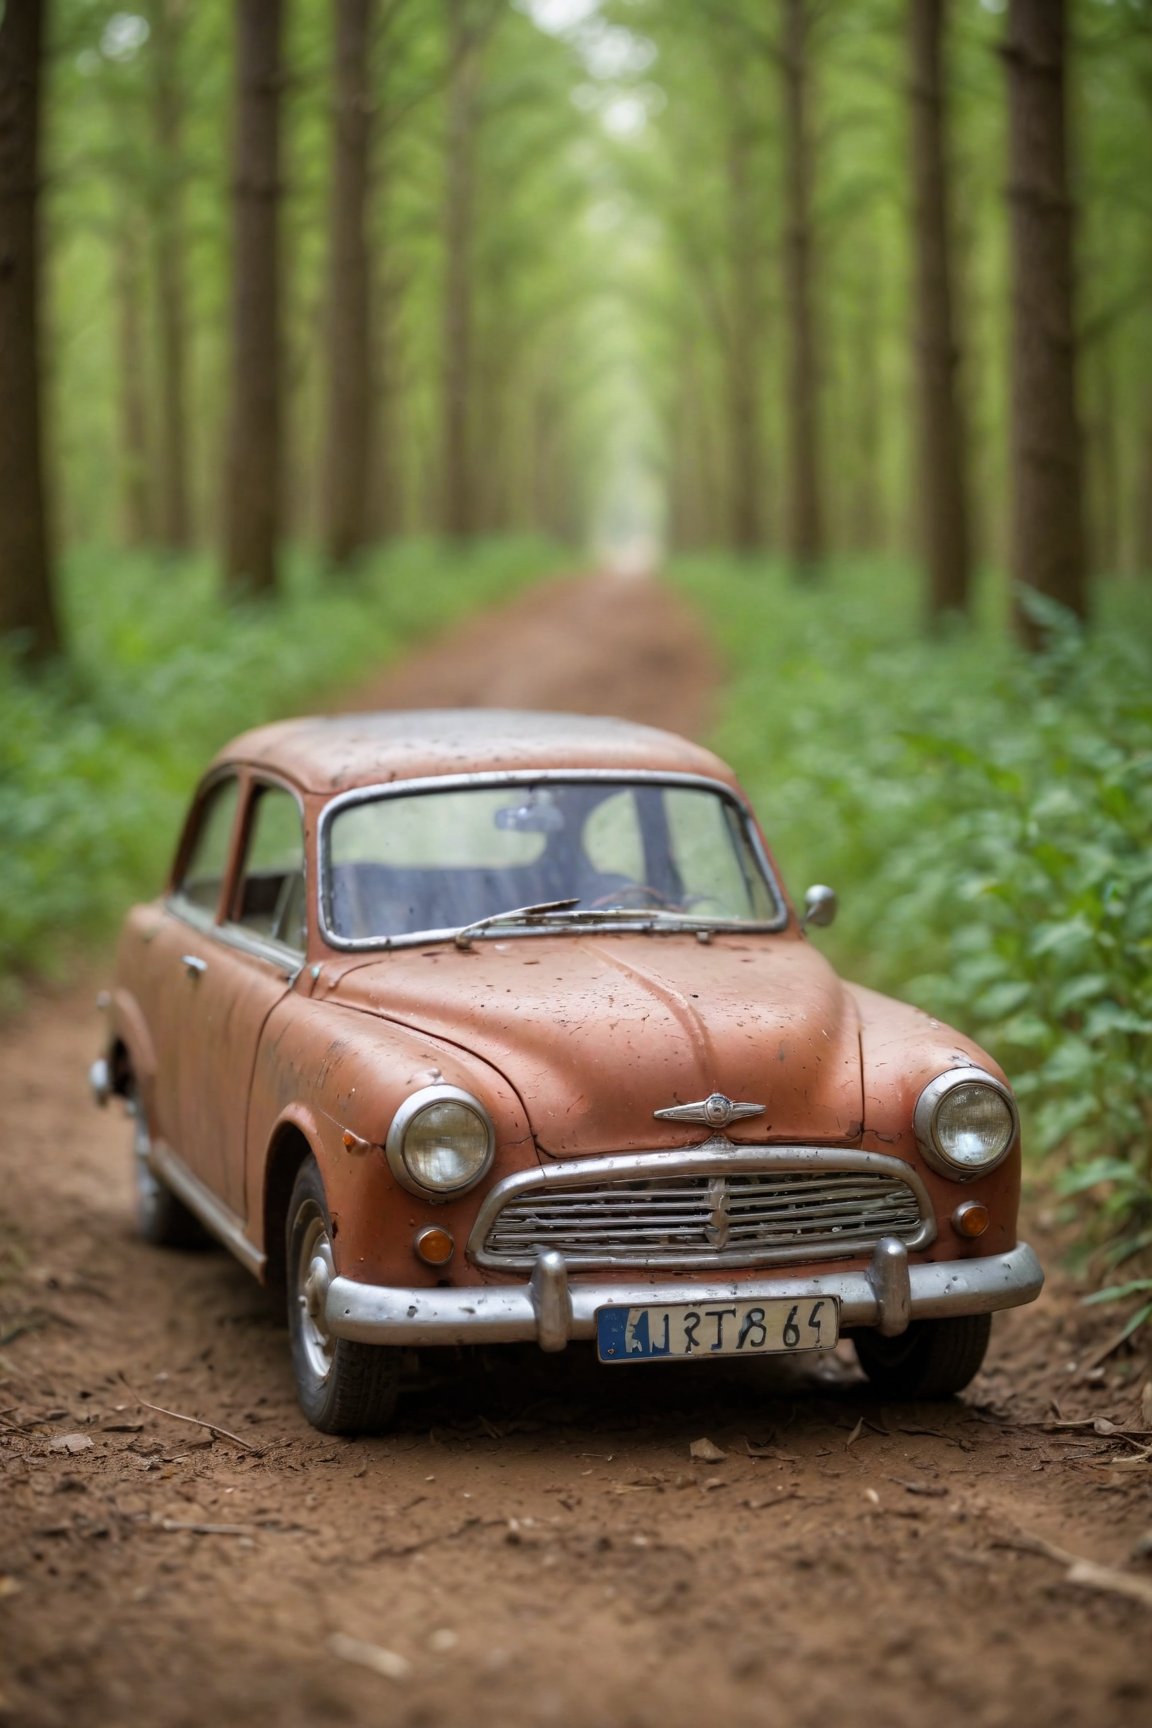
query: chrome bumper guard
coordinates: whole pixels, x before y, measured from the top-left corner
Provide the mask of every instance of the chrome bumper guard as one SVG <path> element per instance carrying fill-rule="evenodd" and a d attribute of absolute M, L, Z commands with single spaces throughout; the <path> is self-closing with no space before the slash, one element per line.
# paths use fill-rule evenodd
<path fill-rule="evenodd" d="M 338 1275 L 329 1286 L 325 1319 L 332 1335 L 362 1342 L 410 1346 L 536 1341 L 544 1352 L 562 1351 L 570 1340 L 595 1337 L 595 1314 L 599 1307 L 718 1303 L 734 1299 L 833 1298 L 840 1302 L 842 1330 L 874 1326 L 887 1336 L 902 1333 L 911 1321 L 991 1311 L 1028 1303 L 1040 1293 L 1044 1275 L 1033 1249 L 1023 1242 L 1005 1254 L 963 1261 L 911 1264 L 903 1242 L 888 1236 L 878 1243 L 867 1269 L 856 1271 L 831 1271 L 808 1277 L 762 1277 L 740 1282 L 662 1279 L 653 1282 L 571 1281 L 563 1256 L 554 1250 L 541 1253 L 528 1284 L 504 1286 L 469 1286 L 408 1289 L 364 1284 Z"/>

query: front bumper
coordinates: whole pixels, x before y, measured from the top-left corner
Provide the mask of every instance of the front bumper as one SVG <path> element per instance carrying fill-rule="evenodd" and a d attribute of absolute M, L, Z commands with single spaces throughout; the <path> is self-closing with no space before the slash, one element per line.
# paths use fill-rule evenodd
<path fill-rule="evenodd" d="M 1044 1275 L 1032 1247 L 1022 1242 L 1006 1254 L 962 1261 L 910 1264 L 906 1247 L 893 1236 L 878 1243 L 868 1267 L 857 1271 L 830 1271 L 813 1276 L 760 1277 L 744 1282 L 661 1279 L 656 1282 L 570 1280 L 564 1258 L 554 1250 L 541 1253 L 528 1284 L 509 1286 L 462 1286 L 408 1289 L 368 1285 L 338 1275 L 328 1288 L 326 1322 L 333 1336 L 369 1343 L 416 1346 L 536 1341 L 544 1351 L 561 1351 L 570 1340 L 594 1338 L 596 1309 L 606 1306 L 637 1307 L 654 1304 L 711 1304 L 739 1298 L 834 1298 L 840 1302 L 841 1330 L 873 1326 L 888 1336 L 901 1334 L 913 1320 L 987 1312 L 1028 1303 L 1040 1293 Z"/>

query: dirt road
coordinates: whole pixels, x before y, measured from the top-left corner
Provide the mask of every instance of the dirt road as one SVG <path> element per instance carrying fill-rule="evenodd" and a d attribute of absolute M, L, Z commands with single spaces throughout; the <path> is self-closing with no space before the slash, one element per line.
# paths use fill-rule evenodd
<path fill-rule="evenodd" d="M 1133 1554 L 1152 1522 L 1152 1470 L 1134 1437 L 1093 1429 L 1093 1418 L 1134 1430 L 1147 1366 L 1121 1354 L 1090 1365 L 1108 1327 L 1074 1305 L 1057 1279 L 1040 1304 L 999 1322 L 991 1365 L 965 1401 L 919 1408 L 878 1404 L 863 1391 L 848 1350 L 816 1371 L 788 1363 L 721 1375 L 685 1367 L 603 1371 L 581 1351 L 446 1364 L 415 1387 L 391 1436 L 354 1442 L 324 1440 L 295 1410 L 281 1316 L 223 1252 L 169 1256 L 132 1239 L 127 1124 L 90 1108 L 83 1077 L 97 1041 L 93 980 L 40 998 L 2 1037 L 0 1179 L 0 1721 L 46 1728 L 222 1724 L 597 1725 L 643 1728 L 877 1720 L 898 1724 L 1145 1726 L 1152 1718 L 1152 1603 L 1070 1580 L 1060 1551 L 1116 1568 L 1152 1596 L 1152 1561 Z M 704 725 L 715 674 L 695 627 L 654 585 L 599 579 L 541 589 L 430 651 L 359 698 L 387 703 L 493 702 L 617 711 L 694 732 Z M 238 1439 L 151 1410 L 148 1404 L 208 1419 Z M 693 1460 L 690 1445 L 705 1437 L 722 1456 Z"/>

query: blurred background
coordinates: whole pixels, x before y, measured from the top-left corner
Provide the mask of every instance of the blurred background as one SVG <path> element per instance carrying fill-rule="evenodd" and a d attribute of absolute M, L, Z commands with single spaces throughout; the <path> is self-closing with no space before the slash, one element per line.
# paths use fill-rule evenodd
<path fill-rule="evenodd" d="M 1152 1313 L 1149 1040 L 1152 1026 L 1152 3 L 1139 0 L 144 0 L 0 0 L 0 965 L 8 994 L 106 935 L 128 897 L 155 889 L 188 789 L 209 751 L 246 723 L 320 703 L 433 632 L 559 573 L 612 567 L 623 581 L 656 575 L 686 598 L 724 659 L 712 739 L 747 779 L 793 887 L 830 878 L 847 902 L 829 949 L 868 982 L 904 993 L 979 1035 L 1012 1071 L 1065 1196 L 1091 1191 L 1097 1265 L 1134 1330 Z"/>

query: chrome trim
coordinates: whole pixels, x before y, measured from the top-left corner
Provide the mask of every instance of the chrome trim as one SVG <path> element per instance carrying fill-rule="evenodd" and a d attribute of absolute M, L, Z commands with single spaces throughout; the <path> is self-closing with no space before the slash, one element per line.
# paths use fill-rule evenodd
<path fill-rule="evenodd" d="M 488 1233 L 509 1200 L 536 1189 L 543 1194 L 575 1186 L 679 1176 L 705 1176 L 720 1173 L 772 1175 L 789 1171 L 870 1174 L 899 1180 L 911 1189 L 920 1211 L 922 1225 L 906 1246 L 919 1250 L 935 1241 L 937 1229 L 933 1204 L 920 1175 L 910 1164 L 889 1155 L 840 1147 L 743 1146 L 717 1134 L 697 1147 L 568 1160 L 513 1174 L 493 1186 L 483 1200 L 470 1233 L 466 1253 L 476 1265 L 507 1271 L 532 1263 L 527 1253 L 519 1263 L 486 1252 Z M 594 1256 L 597 1266 L 683 1266 L 686 1260 L 702 1268 L 781 1264 L 815 1258 L 808 1243 L 793 1247 L 750 1251 L 747 1246 L 704 1254 L 697 1251 Z M 875 1238 L 847 1239 L 837 1247 L 844 1256 L 871 1251 Z M 581 1265 L 580 1257 L 568 1254 L 569 1264 Z"/>
<path fill-rule="evenodd" d="M 738 1104 L 722 1094 L 714 1092 L 706 1099 L 692 1103 L 668 1107 L 652 1112 L 655 1119 L 682 1122 L 703 1123 L 715 1128 L 721 1128 L 736 1120 L 745 1119 L 764 1113 L 765 1105 L 748 1102 Z"/>
<path fill-rule="evenodd" d="M 471 1190 L 487 1173 L 491 1166 L 495 1151 L 495 1129 L 489 1113 L 475 1096 L 459 1088 L 444 1083 L 422 1088 L 409 1095 L 398 1108 L 389 1129 L 384 1148 L 389 1166 L 397 1182 L 409 1192 L 423 1199 L 444 1200 L 457 1197 Z M 463 1105 L 477 1115 L 486 1129 L 487 1147 L 484 1163 L 475 1174 L 463 1182 L 449 1187 L 433 1188 L 421 1183 L 410 1170 L 403 1155 L 404 1137 L 415 1118 L 431 1105 L 451 1101 Z"/>
<path fill-rule="evenodd" d="M 152 1138 L 145 1161 L 152 1173 L 165 1183 L 211 1233 L 255 1276 L 262 1278 L 267 1258 L 247 1237 L 243 1220 L 228 1207 L 193 1174 L 175 1152 L 162 1142 Z"/>
<path fill-rule="evenodd" d="M 842 1330 L 878 1326 L 883 1308 L 870 1274 L 872 1270 L 825 1272 L 812 1276 L 787 1275 L 735 1281 L 659 1280 L 570 1280 L 560 1255 L 561 1266 L 551 1265 L 531 1282 L 502 1286 L 447 1286 L 408 1288 L 369 1285 L 338 1275 L 329 1288 L 326 1322 L 334 1335 L 368 1343 L 421 1346 L 548 1340 L 549 1350 L 561 1349 L 560 1332 L 565 1329 L 564 1341 L 594 1338 L 596 1311 L 602 1307 L 783 1298 L 799 1301 L 823 1297 L 840 1301 Z M 1021 1242 L 1007 1254 L 909 1266 L 909 1321 L 994 1311 L 1027 1303 L 1039 1294 L 1045 1277 L 1031 1246 Z M 882 1287 L 888 1273 L 875 1278 Z"/>
<path fill-rule="evenodd" d="M 208 966 L 207 961 L 198 955 L 187 953 L 180 956 L 180 963 L 188 974 L 197 978 L 207 972 Z"/>
<path fill-rule="evenodd" d="M 725 781 L 697 774 L 640 770 L 545 769 L 427 776 L 351 788 L 326 802 L 316 823 L 318 932 L 329 947 L 344 952 L 376 952 L 434 941 L 452 941 L 463 925 L 388 937 L 350 938 L 333 933 L 326 916 L 331 892 L 327 833 L 334 816 L 351 805 L 391 797 L 450 790 L 538 784 L 553 781 L 581 783 L 657 784 L 710 790 L 726 798 L 740 814 L 747 838 L 779 911 L 771 921 L 742 920 L 708 922 L 707 929 L 745 933 L 776 932 L 787 928 L 789 917 L 786 898 L 760 838 L 750 805 Z M 656 926 L 644 923 L 643 912 L 638 912 L 636 925 L 605 921 L 604 929 L 622 933 L 635 929 L 656 934 L 694 934 L 701 925 L 688 920 L 681 924 Z M 562 923 L 521 930 L 500 926 L 501 937 L 521 938 L 566 930 Z M 597 925 L 580 922 L 580 932 L 596 931 Z"/>
<path fill-rule="evenodd" d="M 913 1116 L 913 1125 L 919 1147 L 930 1167 L 953 1180 L 968 1181 L 984 1176 L 1002 1163 L 1018 1140 L 1020 1132 L 1019 1114 L 1014 1096 L 1009 1087 L 986 1071 L 973 1065 L 948 1069 L 925 1086 L 918 1097 Z M 1003 1151 L 995 1158 L 976 1167 L 961 1166 L 952 1161 L 938 1143 L 935 1134 L 936 1115 L 944 1098 L 959 1086 L 974 1083 L 984 1085 L 997 1092 L 1008 1104 L 1012 1122 L 1012 1130 Z"/>
<path fill-rule="evenodd" d="M 878 1313 L 877 1327 L 883 1336 L 896 1336 L 906 1331 L 911 1317 L 911 1289 L 908 1253 L 904 1243 L 895 1237 L 884 1237 L 876 1244 L 867 1273 L 869 1283 L 875 1295 Z"/>
<path fill-rule="evenodd" d="M 566 1264 L 562 1255 L 554 1251 L 545 1251 L 539 1255 L 530 1280 L 529 1295 L 536 1318 L 538 1343 L 543 1351 L 554 1354 L 564 1349 L 572 1332 L 573 1316 Z"/>
<path fill-rule="evenodd" d="M 89 1086 L 94 1103 L 101 1108 L 106 1106 L 113 1092 L 113 1088 L 111 1066 L 106 1058 L 97 1058 L 90 1066 L 88 1073 Z"/>

